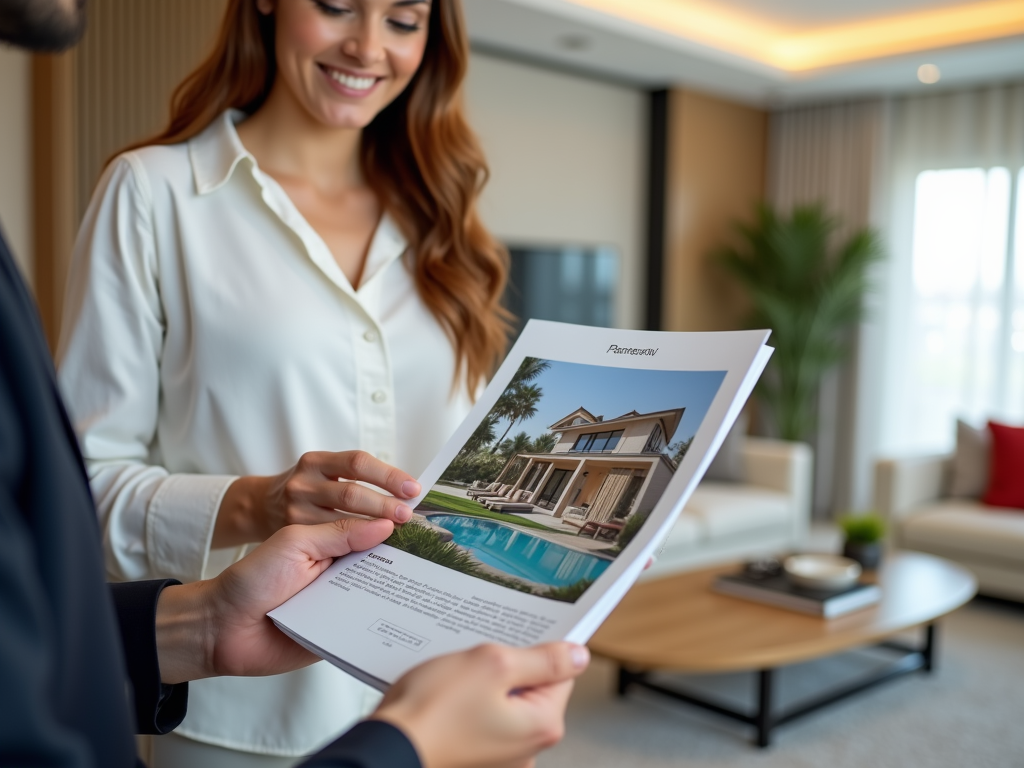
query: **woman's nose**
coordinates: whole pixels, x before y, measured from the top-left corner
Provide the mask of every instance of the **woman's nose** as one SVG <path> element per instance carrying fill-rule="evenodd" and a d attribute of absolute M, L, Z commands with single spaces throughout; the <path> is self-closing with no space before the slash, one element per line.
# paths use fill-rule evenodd
<path fill-rule="evenodd" d="M 384 58 L 384 50 L 382 37 L 377 23 L 370 19 L 364 19 L 351 30 L 349 36 L 342 42 L 342 50 L 345 55 L 359 62 L 360 66 L 369 66 L 378 62 Z"/>

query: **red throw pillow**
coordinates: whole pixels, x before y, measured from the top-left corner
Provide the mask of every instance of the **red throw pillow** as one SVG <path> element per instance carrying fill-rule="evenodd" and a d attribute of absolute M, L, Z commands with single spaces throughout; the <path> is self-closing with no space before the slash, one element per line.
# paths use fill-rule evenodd
<path fill-rule="evenodd" d="M 990 421 L 988 425 L 992 438 L 992 445 L 990 479 L 987 490 L 982 500 L 987 505 L 1018 508 L 1024 508 L 1024 428 L 1000 424 Z"/>

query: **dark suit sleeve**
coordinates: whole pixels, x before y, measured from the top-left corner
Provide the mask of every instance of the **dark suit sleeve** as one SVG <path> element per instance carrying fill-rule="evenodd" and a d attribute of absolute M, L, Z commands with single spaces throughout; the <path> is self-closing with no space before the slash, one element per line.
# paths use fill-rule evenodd
<path fill-rule="evenodd" d="M 358 724 L 320 752 L 301 764 L 300 768 L 421 768 L 421 762 L 409 739 L 396 727 L 383 721 L 367 720 Z"/>
<path fill-rule="evenodd" d="M 128 675 L 132 685 L 134 710 L 136 721 L 136 734 L 164 734 L 170 732 L 180 724 L 186 714 L 188 691 L 188 684 L 165 685 L 161 681 L 155 634 L 156 607 L 161 591 L 168 586 L 181 584 L 176 579 L 166 579 L 113 584 L 109 584 L 121 635 Z"/>
<path fill-rule="evenodd" d="M 0 485 L 0 765 L 67 766 L 92 766 L 90 743 L 81 734 L 67 724 L 53 705 L 51 694 L 55 670 L 52 654 L 52 636 L 47 608 L 47 596 L 40 586 L 40 570 L 34 556 L 33 543 L 16 510 L 15 501 L 5 483 Z M 6 442 L 2 431 L 7 427 L 0 407 L 0 475 L 4 470 Z"/>

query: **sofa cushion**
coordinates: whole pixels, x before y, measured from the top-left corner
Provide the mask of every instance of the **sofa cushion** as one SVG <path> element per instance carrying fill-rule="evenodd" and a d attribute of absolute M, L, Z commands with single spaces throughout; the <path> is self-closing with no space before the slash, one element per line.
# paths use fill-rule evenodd
<path fill-rule="evenodd" d="M 991 468 L 989 485 L 982 499 L 985 504 L 997 507 L 1009 507 L 1024 509 L 1024 433 L 1024 427 L 1013 427 L 990 421 L 989 428 L 992 438 Z"/>
<path fill-rule="evenodd" d="M 918 507 L 900 526 L 901 541 L 904 546 L 951 555 L 958 553 L 977 556 L 979 560 L 995 558 L 1024 564 L 1024 511 L 987 507 L 973 501 L 947 499 Z"/>
<path fill-rule="evenodd" d="M 978 499 L 983 495 L 989 482 L 990 470 L 991 436 L 987 426 L 978 429 L 958 419 L 956 426 L 956 449 L 952 462 L 949 496 L 957 498 L 967 498 Z"/>
<path fill-rule="evenodd" d="M 788 526 L 792 523 L 793 507 L 791 498 L 783 493 L 753 486 L 704 481 L 695 490 L 684 510 L 684 514 L 697 520 L 702 530 L 704 539 L 713 539 L 759 529 Z"/>

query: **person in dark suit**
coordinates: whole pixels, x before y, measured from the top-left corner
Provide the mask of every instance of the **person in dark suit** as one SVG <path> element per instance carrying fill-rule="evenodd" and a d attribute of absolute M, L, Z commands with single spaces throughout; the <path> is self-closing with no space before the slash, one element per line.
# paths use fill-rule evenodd
<path fill-rule="evenodd" d="M 349 520 L 285 528 L 215 579 L 182 585 L 172 579 L 105 585 L 97 519 L 76 440 L 58 394 L 53 370 L 36 311 L 7 246 L 0 235 L 0 765 L 117 768 L 138 765 L 132 733 L 166 734 L 183 719 L 187 705 L 187 681 L 215 675 L 268 675 L 298 668 L 318 660 L 276 630 L 265 614 L 312 581 L 338 555 L 375 546 L 392 532 L 389 520 Z M 526 650 L 489 645 L 426 663 L 396 682 L 374 714 L 303 764 L 312 767 L 528 766 L 537 752 L 559 740 L 572 680 L 587 665 L 587 650 L 564 642 Z M 0 39 L 37 50 L 60 50 L 76 42 L 84 26 L 84 0 L 0 0 Z"/>

